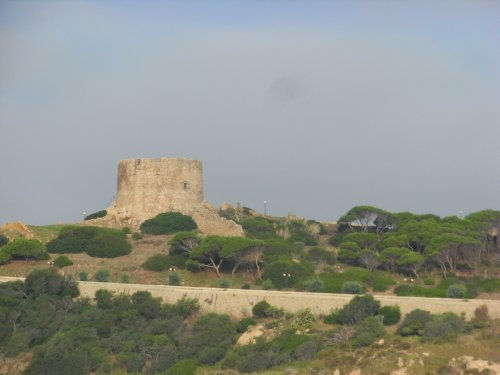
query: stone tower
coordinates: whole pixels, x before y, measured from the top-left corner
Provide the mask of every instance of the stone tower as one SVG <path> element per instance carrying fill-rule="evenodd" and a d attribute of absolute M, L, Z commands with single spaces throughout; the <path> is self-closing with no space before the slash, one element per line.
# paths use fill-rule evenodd
<path fill-rule="evenodd" d="M 108 223 L 137 227 L 144 221 L 164 212 L 177 211 L 193 217 L 202 233 L 230 236 L 243 236 L 243 231 L 241 226 L 232 221 L 220 217 L 212 207 L 204 201 L 203 186 L 202 163 L 196 160 L 177 158 L 159 158 L 157 159 L 134 159 L 120 160 L 118 164 L 118 170 L 117 191 L 115 199 L 107 209 L 108 215 L 103 219 Z"/>

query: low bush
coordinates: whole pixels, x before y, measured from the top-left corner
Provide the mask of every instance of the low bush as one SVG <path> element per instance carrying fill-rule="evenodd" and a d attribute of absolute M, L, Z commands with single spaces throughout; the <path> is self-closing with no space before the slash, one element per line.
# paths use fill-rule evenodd
<path fill-rule="evenodd" d="M 424 285 L 431 286 L 435 284 L 434 280 L 431 278 L 425 278 L 424 281 Z"/>
<path fill-rule="evenodd" d="M 67 256 L 61 255 L 62 256 L 58 256 L 54 261 L 54 265 L 59 268 L 64 268 L 64 267 L 73 265 L 73 263 Z"/>
<path fill-rule="evenodd" d="M 266 290 L 270 290 L 275 288 L 275 287 L 272 281 L 268 279 L 264 280 L 263 280 L 261 284 L 262 289 Z"/>
<path fill-rule="evenodd" d="M 423 331 L 422 340 L 428 342 L 428 341 L 437 342 L 447 341 L 452 339 L 458 336 L 462 332 L 464 327 L 464 323 L 459 316 L 453 313 L 444 313 L 439 315 L 433 316 L 431 320 L 428 322 L 426 324 Z"/>
<path fill-rule="evenodd" d="M 222 279 L 223 280 L 219 280 L 218 285 L 219 288 L 221 288 L 225 289 L 230 287 L 230 282 L 228 280 Z"/>
<path fill-rule="evenodd" d="M 236 330 L 238 333 L 242 333 L 247 331 L 248 327 L 252 325 L 255 325 L 256 323 L 254 319 L 250 317 L 246 317 L 248 318 L 244 318 L 238 322 L 236 326 Z"/>
<path fill-rule="evenodd" d="M 100 269 L 95 272 L 94 277 L 93 277 L 95 281 L 100 282 L 107 282 L 110 276 L 110 272 L 108 270 L 104 269 Z"/>
<path fill-rule="evenodd" d="M 298 263 L 292 261 L 288 258 L 279 258 L 279 260 L 269 264 L 265 267 L 262 278 L 271 280 L 274 285 L 278 288 L 293 287 L 300 284 L 300 283 L 314 274 L 314 269 L 309 262 L 305 261 Z M 290 275 L 289 277 L 282 276 L 285 274 Z"/>
<path fill-rule="evenodd" d="M 372 295 L 365 295 L 363 296 L 355 296 L 349 303 L 345 305 L 339 310 L 334 313 L 337 323 L 347 325 L 354 325 L 358 323 L 368 317 L 373 316 L 378 314 L 380 309 L 380 302 L 375 299 Z"/>
<path fill-rule="evenodd" d="M 398 285 L 394 290 L 394 293 L 398 296 L 410 296 L 412 292 L 412 286 L 408 284 L 400 284 L 402 285 Z"/>
<path fill-rule="evenodd" d="M 2 250 L 0 250 L 0 265 L 5 264 L 11 261 L 12 257 L 9 253 L 5 252 Z"/>
<path fill-rule="evenodd" d="M 126 283 L 126 284 L 130 283 L 130 275 L 127 273 L 125 273 L 120 275 L 120 283 Z"/>
<path fill-rule="evenodd" d="M 252 309 L 253 316 L 256 318 L 264 318 L 268 316 L 268 311 L 271 306 L 267 301 L 263 300 L 254 305 Z"/>
<path fill-rule="evenodd" d="M 159 214 L 153 218 L 145 221 L 140 225 L 140 228 L 143 233 L 155 235 L 167 234 L 171 234 L 176 232 L 185 231 L 191 231 L 197 229 L 197 225 L 191 216 L 184 215 L 179 212 L 167 212 Z"/>
<path fill-rule="evenodd" d="M 89 255 L 94 257 L 111 258 L 129 254 L 131 250 L 131 246 L 126 240 L 126 236 L 122 231 L 115 229 L 95 227 L 96 226 L 82 226 L 78 227 L 68 226 L 61 230 L 57 238 L 47 243 L 47 250 L 51 253 L 78 253 L 85 252 Z"/>
<path fill-rule="evenodd" d="M 474 310 L 474 316 L 473 320 L 477 322 L 480 322 L 489 321 L 491 318 L 489 314 L 488 308 L 487 305 L 481 305 Z"/>
<path fill-rule="evenodd" d="M 136 241 L 141 240 L 143 237 L 142 233 L 138 232 L 134 232 L 133 234 L 132 232 L 132 239 Z"/>
<path fill-rule="evenodd" d="M 418 309 L 413 310 L 404 317 L 403 321 L 400 325 L 397 330 L 397 334 L 404 336 L 417 335 L 422 336 L 424 331 L 425 325 L 432 319 L 430 312 L 424 310 Z"/>
<path fill-rule="evenodd" d="M 386 291 L 389 287 L 391 285 L 395 284 L 395 282 L 388 273 L 381 271 L 368 271 L 367 269 L 356 267 L 351 267 L 342 272 L 334 272 L 332 271 L 323 273 L 320 277 L 321 277 L 325 284 L 324 291 L 332 293 L 342 293 L 342 286 L 345 282 L 354 281 L 361 282 L 363 286 L 370 287 L 375 291 L 379 292 Z"/>
<path fill-rule="evenodd" d="M 186 260 L 185 256 L 179 255 L 164 255 L 158 254 L 160 255 L 155 255 L 147 259 L 143 266 L 147 270 L 159 272 L 170 269 L 171 267 L 182 268 L 184 267 Z"/>
<path fill-rule="evenodd" d="M 309 292 L 321 292 L 324 286 L 324 284 L 322 280 L 318 278 L 314 278 L 306 281 L 303 284 L 303 290 Z"/>
<path fill-rule="evenodd" d="M 342 284 L 341 293 L 348 294 L 362 294 L 364 291 L 363 285 L 359 282 L 353 281 L 347 281 Z"/>
<path fill-rule="evenodd" d="M 91 241 L 88 245 L 85 250 L 88 255 L 92 257 L 107 258 L 113 258 L 130 254 L 132 247 L 126 240 L 123 236 L 119 236 L 114 234 L 102 233 Z"/>
<path fill-rule="evenodd" d="M 168 284 L 172 286 L 177 286 L 181 285 L 181 278 L 179 274 L 175 272 L 171 273 L 170 273 L 168 277 Z"/>
<path fill-rule="evenodd" d="M 37 297 L 43 294 L 46 294 L 56 296 L 64 296 L 75 297 L 79 295 L 78 285 L 70 279 L 59 275 L 55 269 L 51 268 L 52 269 L 35 269 L 26 277 L 24 285 L 25 292 L 28 296 Z"/>
<path fill-rule="evenodd" d="M 289 242 L 279 238 L 272 238 L 274 239 L 269 239 L 265 241 L 265 246 L 263 252 L 263 257 L 265 262 L 271 262 L 275 261 L 281 257 L 290 257 L 292 250 L 292 246 Z"/>
<path fill-rule="evenodd" d="M 170 375 L 194 375 L 196 371 L 197 365 L 194 359 L 182 359 L 177 361 L 174 365 L 169 368 L 168 373 Z"/>
<path fill-rule="evenodd" d="M 9 242 L 9 239 L 4 235 L 0 234 L 0 247 L 4 246 L 5 245 Z"/>
<path fill-rule="evenodd" d="M 467 288 L 462 284 L 451 284 L 447 289 L 447 297 L 450 298 L 464 298 L 466 294 L 467 290 Z"/>
<path fill-rule="evenodd" d="M 247 289 L 247 290 L 251 288 L 249 284 L 247 283 L 246 283 L 242 285 L 241 289 Z"/>
<path fill-rule="evenodd" d="M 95 212 L 88 215 L 84 218 L 85 221 L 94 219 L 104 217 L 107 215 L 107 211 L 105 210 L 102 210 Z"/>
<path fill-rule="evenodd" d="M 303 243 L 308 246 L 316 246 L 318 243 L 316 239 L 315 239 L 313 235 L 307 232 L 296 232 L 291 235 L 288 239 L 289 242 L 293 244 L 294 243 L 299 242 Z"/>
<path fill-rule="evenodd" d="M 81 272 L 80 271 L 79 276 L 80 281 L 87 281 L 88 279 L 88 273 L 86 272 Z"/>
<path fill-rule="evenodd" d="M 395 305 L 396 306 L 384 306 L 380 309 L 379 314 L 379 315 L 383 317 L 383 324 L 386 325 L 393 325 L 399 322 L 401 318 L 401 314 L 399 306 Z"/>
<path fill-rule="evenodd" d="M 382 321 L 379 316 L 370 316 L 359 322 L 355 327 L 351 339 L 351 343 L 354 348 L 369 346 L 377 340 L 385 335 L 385 331 L 383 326 Z"/>
<path fill-rule="evenodd" d="M 307 309 L 302 309 L 295 313 L 294 319 L 292 321 L 290 327 L 293 329 L 302 331 L 310 327 L 316 320 L 316 318 L 312 312 L 309 308 L 305 308 Z"/>
<path fill-rule="evenodd" d="M 14 259 L 26 259 L 24 260 L 33 259 L 48 259 L 48 257 L 45 246 L 38 240 L 21 238 L 16 238 L 5 245 L 1 247 L 1 252 L 10 255 Z"/>
<path fill-rule="evenodd" d="M 310 249 L 307 253 L 306 258 L 308 260 L 312 263 L 316 265 L 323 265 L 321 264 L 331 265 L 335 264 L 336 261 L 335 256 L 332 252 L 325 249 L 321 247 L 315 246 Z"/>
<path fill-rule="evenodd" d="M 273 221 L 262 217 L 256 217 L 254 218 L 249 218 L 242 221 L 241 222 L 242 227 L 247 235 L 252 238 L 265 240 L 269 239 L 276 238 L 276 232 Z"/>
<path fill-rule="evenodd" d="M 294 357 L 298 360 L 306 361 L 313 359 L 317 352 L 318 352 L 319 348 L 316 342 L 312 340 L 303 343 L 296 348 L 294 352 Z"/>

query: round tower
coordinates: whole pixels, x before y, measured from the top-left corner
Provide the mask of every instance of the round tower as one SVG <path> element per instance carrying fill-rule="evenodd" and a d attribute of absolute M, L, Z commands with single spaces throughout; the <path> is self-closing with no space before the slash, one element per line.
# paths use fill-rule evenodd
<path fill-rule="evenodd" d="M 202 165 L 201 161 L 177 158 L 163 158 L 149 159 L 135 159 L 119 160 L 118 167 L 117 194 L 107 211 L 121 219 L 133 218 L 140 221 L 151 218 L 162 212 L 171 211 L 191 212 L 203 203 L 203 186 Z"/>

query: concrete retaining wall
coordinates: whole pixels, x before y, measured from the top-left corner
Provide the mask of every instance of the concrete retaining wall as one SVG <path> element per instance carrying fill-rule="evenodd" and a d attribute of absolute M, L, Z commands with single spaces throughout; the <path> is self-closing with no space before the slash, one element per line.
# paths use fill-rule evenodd
<path fill-rule="evenodd" d="M 316 314 L 326 315 L 334 308 L 340 308 L 354 296 L 343 294 L 311 293 L 274 291 L 231 289 L 180 287 L 157 285 L 127 284 L 117 283 L 79 282 L 81 296 L 93 298 L 97 290 L 105 289 L 119 293 L 132 294 L 138 291 L 148 291 L 155 297 L 161 297 L 164 302 L 173 303 L 185 296 L 198 299 L 203 312 L 212 312 L 228 314 L 236 318 L 250 316 L 253 305 L 262 300 L 268 301 L 271 305 L 282 308 L 287 311 L 294 312 L 300 309 L 309 308 Z M 403 315 L 417 308 L 430 311 L 432 313 L 453 312 L 459 314 L 464 312 L 468 318 L 472 317 L 476 308 L 484 304 L 488 306 L 490 315 L 494 318 L 500 318 L 500 300 L 489 300 L 475 299 L 467 300 L 439 298 L 404 297 L 381 295 L 375 295 L 376 299 L 380 301 L 382 305 L 398 305 Z M 17 278 L 0 277 L 0 282 L 21 279 Z"/>

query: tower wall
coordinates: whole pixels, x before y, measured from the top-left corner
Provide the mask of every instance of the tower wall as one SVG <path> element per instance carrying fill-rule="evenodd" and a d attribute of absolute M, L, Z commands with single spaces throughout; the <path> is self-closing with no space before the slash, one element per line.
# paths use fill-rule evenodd
<path fill-rule="evenodd" d="M 202 165 L 200 161 L 196 160 L 173 158 L 161 158 L 157 159 L 136 159 L 120 160 L 118 166 L 117 194 L 110 208 L 111 212 L 121 218 L 132 218 L 142 221 L 163 212 L 172 211 L 190 212 L 201 205 L 203 201 L 203 188 Z"/>

